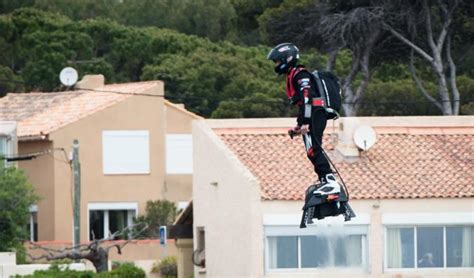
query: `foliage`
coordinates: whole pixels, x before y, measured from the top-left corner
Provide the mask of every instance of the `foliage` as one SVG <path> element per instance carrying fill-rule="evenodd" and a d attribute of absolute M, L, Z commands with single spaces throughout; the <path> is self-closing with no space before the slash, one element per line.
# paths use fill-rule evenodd
<path fill-rule="evenodd" d="M 27 8 L 18 10 L 8 16 L 0 17 L 0 23 L 4 23 L 9 29 L 16 30 L 12 36 L 7 30 L 3 36 L 11 42 L 5 44 L 16 51 L 9 63 L 15 67 L 5 67 L 14 74 L 18 72 L 28 85 L 27 90 L 40 90 L 53 91 L 62 89 L 56 76 L 63 67 L 72 65 L 78 69 L 81 78 L 86 73 L 103 73 L 108 82 L 120 82 L 160 79 L 166 81 L 166 96 L 174 101 L 182 102 L 193 111 L 209 117 L 222 100 L 240 100 L 255 94 L 264 94 L 273 99 L 278 92 L 279 83 L 267 78 L 269 74 L 273 77 L 271 63 L 263 59 L 269 49 L 262 47 L 243 48 L 226 42 L 213 43 L 209 40 L 182 34 L 169 30 L 153 28 L 142 28 L 126 27 L 104 19 L 91 19 L 75 23 L 64 17 L 47 12 Z M 271 107 L 269 112 L 262 113 L 260 109 L 250 108 L 244 114 L 248 116 L 277 115 L 286 114 L 283 107 Z M 89 63 L 75 63 L 84 60 Z M 248 111 L 257 111 L 255 115 Z"/>
<path fill-rule="evenodd" d="M 111 0 L 104 0 L 100 1 L 90 0 L 64 0 L 60 1 L 48 0 L 36 0 L 33 7 L 39 9 L 63 14 L 74 20 L 81 20 L 101 17 L 110 19 L 127 25 L 138 26 L 151 26 L 174 29 L 189 34 L 193 34 L 207 37 L 215 41 L 221 40 L 229 37 L 233 30 L 236 17 L 234 8 L 228 0 L 197 0 L 193 1 L 177 0 L 173 1 L 163 0 L 146 1 L 138 0 L 127 0 L 123 1 Z"/>
<path fill-rule="evenodd" d="M 160 261 L 158 265 L 154 265 L 151 271 L 153 273 L 159 273 L 161 278 L 176 278 L 178 274 L 177 271 L 177 262 L 176 257 L 172 256 L 169 256 Z"/>
<path fill-rule="evenodd" d="M 52 264 L 48 270 L 39 270 L 35 271 L 32 275 L 20 276 L 22 275 L 16 275 L 15 278 L 44 278 L 57 277 L 80 278 L 142 278 L 146 277 L 145 271 L 131 263 L 122 263 L 115 269 L 109 272 L 95 273 L 91 271 L 81 271 L 71 270 L 67 267 L 62 267 L 57 264 Z"/>
<path fill-rule="evenodd" d="M 187 57 L 175 55 L 163 55 L 159 65 L 145 66 L 142 77 L 146 80 L 151 79 L 163 79 L 168 85 L 167 94 L 170 99 L 177 102 L 184 102 L 192 111 L 205 116 L 210 116 L 219 105 L 221 101 L 230 99 L 241 100 L 254 94 L 264 94 L 270 97 L 278 92 L 276 88 L 279 84 L 267 76 L 272 67 L 270 63 L 260 58 L 265 55 L 266 49 L 259 48 L 243 49 L 226 44 L 214 45 L 212 52 L 209 48 L 198 48 Z M 236 111 L 230 113 L 238 114 L 240 112 Z M 281 114 L 281 108 L 276 113 Z"/>
<path fill-rule="evenodd" d="M 118 267 L 109 272 L 102 272 L 97 274 L 93 277 L 102 278 L 145 278 L 146 274 L 144 270 L 136 266 L 132 263 L 121 263 Z"/>
<path fill-rule="evenodd" d="M 371 116 L 375 115 L 380 116 L 390 116 L 397 115 L 401 116 L 416 115 L 439 114 L 439 112 L 415 89 L 412 78 L 405 78 L 407 79 L 402 79 L 383 82 L 374 79 L 368 87 L 367 92 L 362 103 L 362 107 L 360 108 L 359 115 L 364 116 Z M 435 89 L 434 84 L 430 84 L 430 88 Z"/>
<path fill-rule="evenodd" d="M 91 271 L 82 271 L 70 270 L 68 267 L 64 268 L 60 266 L 57 264 L 52 264 L 49 269 L 45 270 L 39 270 L 35 271 L 32 275 L 27 275 L 23 276 L 19 275 L 16 275 L 15 278 L 21 278 L 19 277 L 28 278 L 44 278 L 57 277 L 80 278 L 90 278 L 98 276 L 93 272 Z"/>
<path fill-rule="evenodd" d="M 458 88 L 460 92 L 461 96 L 461 105 L 460 109 L 461 115 L 474 115 L 474 78 L 471 78 L 465 75 L 458 77 Z"/>
<path fill-rule="evenodd" d="M 228 39 L 233 42 L 254 44 L 261 41 L 263 33 L 272 45 L 278 42 L 300 38 L 297 42 L 302 46 L 301 62 L 311 69 L 323 69 L 329 57 L 319 51 L 325 51 L 325 39 L 314 33 L 319 28 L 307 28 L 301 31 L 302 23 L 317 24 L 317 20 L 311 18 L 319 15 L 314 1 L 264 0 L 260 1 L 240 0 L 217 1 L 211 5 L 204 5 L 204 1 L 170 1 L 164 0 L 150 1 L 130 0 L 118 1 L 66 0 L 62 1 L 44 0 L 29 1 L 23 0 L 17 4 L 0 2 L 0 12 L 12 12 L 0 17 L 0 61 L 0 97 L 10 91 L 56 91 L 65 89 L 59 84 L 58 73 L 64 66 L 74 66 L 79 72 L 79 78 L 86 74 L 104 74 L 108 83 L 160 79 L 165 81 L 165 95 L 171 101 L 184 103 L 188 109 L 205 117 L 222 118 L 245 117 L 277 117 L 294 116 L 296 110 L 289 106 L 284 91 L 285 82 L 282 76 L 275 77 L 272 63 L 264 58 L 270 48 L 265 46 L 245 47 L 221 40 Z M 379 98 L 388 99 L 398 91 L 396 80 L 407 79 L 407 50 L 400 51 L 400 46 L 385 37 L 378 48 L 388 51 L 371 53 L 372 85 L 367 88 L 368 96 L 362 97 L 362 115 L 389 115 L 393 113 L 439 113 L 423 104 L 419 107 L 398 109 L 366 108 L 381 102 Z M 453 38 L 453 43 L 459 43 L 453 49 L 453 56 L 459 64 L 459 73 L 472 77 L 472 56 L 469 40 L 474 32 L 470 9 L 463 9 L 453 25 L 463 27 L 463 32 Z M 350 73 L 353 52 L 347 48 L 338 53 L 334 70 L 341 79 Z M 338 0 L 326 1 L 334 12 L 350 10 L 353 4 Z M 417 63 L 417 69 L 421 78 L 428 81 L 435 77 Z M 354 80 L 355 85 L 360 84 L 363 75 L 357 74 Z M 418 91 L 409 89 L 413 94 L 409 98 L 418 98 Z M 174 30 L 206 37 L 206 38 L 180 33 Z M 377 87 L 385 90 L 372 93 Z M 154 26 L 140 28 L 130 26 Z M 6 82 L 1 80 L 12 80 L 17 82 Z M 173 29 L 160 29 L 155 26 Z"/>
<path fill-rule="evenodd" d="M 25 227 L 28 225 L 30 212 L 29 211 L 30 206 L 36 203 L 39 199 L 35 193 L 33 187 L 28 181 L 24 172 L 13 167 L 5 167 L 0 164 L 0 230 L 2 231 L 0 234 L 0 252 L 10 251 L 22 248 L 22 241 L 27 237 L 28 233 Z M 0 158 L 0 163 L 4 160 Z"/>
<path fill-rule="evenodd" d="M 146 205 L 145 214 L 138 217 L 135 221 L 136 222 L 146 223 L 148 225 L 148 229 L 142 234 L 143 237 L 152 238 L 157 238 L 160 236 L 159 231 L 159 227 L 165 225 L 171 225 L 174 221 L 178 212 L 174 203 L 166 200 L 154 200 L 156 201 L 149 200 Z"/>
<path fill-rule="evenodd" d="M 24 87 L 22 83 L 22 78 L 19 76 L 15 75 L 11 69 L 7 67 L 0 65 L 0 80 L 8 80 L 13 82 L 8 82 L 0 83 L 0 97 L 3 97 L 8 92 L 20 92 L 24 90 Z"/>

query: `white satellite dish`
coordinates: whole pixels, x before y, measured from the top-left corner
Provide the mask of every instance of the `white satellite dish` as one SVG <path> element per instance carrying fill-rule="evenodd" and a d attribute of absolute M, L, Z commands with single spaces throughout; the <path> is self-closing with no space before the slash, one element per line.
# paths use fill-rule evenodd
<path fill-rule="evenodd" d="M 60 80 L 62 84 L 69 87 L 74 85 L 77 82 L 78 78 L 78 74 L 76 70 L 74 68 L 70 67 L 65 67 L 67 68 L 62 69 L 60 73 Z"/>
<path fill-rule="evenodd" d="M 354 135 L 354 141 L 357 147 L 365 151 L 366 151 L 374 145 L 376 141 L 376 134 L 373 128 L 369 126 L 360 126 L 355 130 Z"/>

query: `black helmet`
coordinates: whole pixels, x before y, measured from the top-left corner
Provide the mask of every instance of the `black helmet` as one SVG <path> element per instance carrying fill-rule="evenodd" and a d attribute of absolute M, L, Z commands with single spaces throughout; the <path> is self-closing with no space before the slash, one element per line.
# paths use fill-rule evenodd
<path fill-rule="evenodd" d="M 281 43 L 275 47 L 267 54 L 267 60 L 280 61 L 280 64 L 275 67 L 275 73 L 282 74 L 287 73 L 290 67 L 295 67 L 298 61 L 299 57 L 299 50 L 294 44 L 290 43 Z"/>

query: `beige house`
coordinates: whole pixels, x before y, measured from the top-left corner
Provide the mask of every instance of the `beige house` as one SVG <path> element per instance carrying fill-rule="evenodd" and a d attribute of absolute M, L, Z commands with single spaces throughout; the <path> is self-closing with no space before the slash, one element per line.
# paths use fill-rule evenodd
<path fill-rule="evenodd" d="M 305 190 L 315 179 L 311 164 L 306 158 L 302 142 L 298 139 L 290 140 L 286 133 L 288 127 L 294 126 L 294 119 L 203 120 L 193 123 L 194 166 L 193 179 L 193 202 L 194 256 L 196 263 L 194 277 L 395 277 L 472 277 L 474 268 L 474 116 L 445 117 L 374 117 L 344 118 L 328 125 L 324 140 L 325 148 L 345 181 L 351 196 L 351 205 L 358 216 L 345 223 L 342 216 L 325 218 L 303 229 L 299 228 Z M 377 141 L 370 149 L 362 151 L 354 145 L 353 134 L 361 125 L 369 125 L 375 130 Z"/>
<path fill-rule="evenodd" d="M 9 94 L 0 100 L 0 121 L 14 121 L 17 125 L 18 147 L 19 155 L 34 154 L 37 158 L 18 162 L 19 168 L 25 170 L 41 199 L 32 209 L 31 240 L 65 245 L 73 241 L 73 174 L 70 163 L 73 140 L 79 140 L 79 157 L 81 168 L 81 185 L 80 238 L 81 242 L 96 238 L 102 238 L 132 223 L 133 217 L 144 214 L 146 202 L 150 200 L 165 199 L 175 202 L 179 208 L 185 208 L 191 197 L 192 183 L 192 146 L 191 121 L 201 118 L 185 110 L 183 106 L 174 104 L 164 99 L 164 84 L 160 81 L 155 81 L 104 85 L 104 76 L 86 76 L 73 90 L 61 92 Z M 136 255 L 124 255 L 128 260 L 145 256 L 160 259 L 156 250 L 145 252 L 136 246 L 123 249 L 134 250 Z M 175 252 L 173 245 L 168 245 L 166 254 L 171 255 Z M 141 245 L 160 247 L 159 241 Z"/>

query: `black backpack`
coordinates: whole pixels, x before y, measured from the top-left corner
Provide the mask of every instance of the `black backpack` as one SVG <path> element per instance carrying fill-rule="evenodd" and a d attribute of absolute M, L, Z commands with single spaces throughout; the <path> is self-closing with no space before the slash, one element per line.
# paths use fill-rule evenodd
<path fill-rule="evenodd" d="M 341 95 L 342 91 L 340 86 L 339 79 L 335 75 L 330 72 L 324 71 L 313 71 L 312 74 L 315 80 L 318 90 L 321 94 L 321 97 L 323 101 L 323 104 L 327 112 L 327 119 L 335 119 L 339 118 L 339 114 L 341 107 L 342 102 L 341 99 Z"/>

